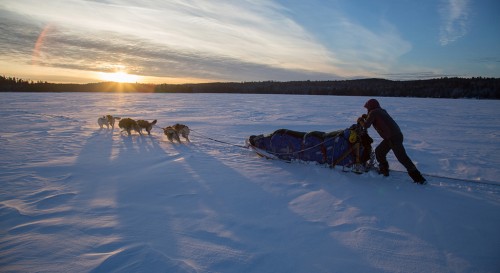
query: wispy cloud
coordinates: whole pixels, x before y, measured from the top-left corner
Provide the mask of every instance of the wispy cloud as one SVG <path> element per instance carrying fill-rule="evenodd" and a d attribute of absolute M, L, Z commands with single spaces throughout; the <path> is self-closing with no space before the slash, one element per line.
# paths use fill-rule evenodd
<path fill-rule="evenodd" d="M 332 65 L 328 51 L 310 37 L 301 27 L 281 13 L 281 7 L 268 1 L 204 1 L 200 0 L 182 1 L 78 1 L 74 0 L 62 1 L 50 1 L 42 5 L 37 1 L 17 1 L 5 8 L 13 12 L 45 22 L 50 22 L 59 29 L 58 39 L 66 39 L 64 43 L 59 40 L 59 51 L 78 52 L 85 46 L 88 51 L 99 51 L 104 55 L 107 49 L 120 46 L 131 50 L 114 51 L 110 51 L 109 61 L 117 58 L 138 59 L 145 56 L 155 55 L 157 63 L 163 61 L 164 66 L 190 66 L 191 72 L 203 67 L 203 62 L 222 67 L 226 64 L 233 69 L 234 62 L 269 68 L 310 73 L 323 73 L 333 75 L 337 72 Z M 68 45 L 71 41 L 63 36 L 79 41 L 78 45 Z M 215 73 L 217 69 L 208 68 L 205 73 Z M 119 37 L 120 42 L 108 38 Z M 180 73 L 169 69 L 167 73 Z M 124 38 L 132 43 L 122 43 Z M 193 67 L 191 62 L 196 62 L 197 66 Z"/>
<path fill-rule="evenodd" d="M 442 22 L 440 29 L 440 39 L 439 41 L 442 46 L 445 46 L 449 44 L 454 42 L 467 34 L 468 30 L 469 10 L 469 0 L 442 0 L 439 10 L 441 16 Z"/>
<path fill-rule="evenodd" d="M 396 28 L 388 22 L 381 20 L 379 30 L 375 31 L 359 24 L 355 24 L 347 19 L 337 16 L 337 23 L 342 27 L 332 28 L 332 30 L 335 34 L 331 37 L 341 37 L 342 41 L 336 41 L 332 43 L 331 50 L 336 52 L 339 58 L 343 62 L 342 67 L 350 68 L 354 71 L 359 71 L 359 73 L 366 73 L 370 70 L 374 75 L 387 72 L 398 60 L 401 56 L 412 50 L 412 45 L 407 41 L 401 38 Z"/>
<path fill-rule="evenodd" d="M 358 6 L 363 5 L 362 1 L 346 3 L 339 3 L 344 1 L 334 1 L 311 0 L 307 1 L 292 1 L 295 5 L 290 12 L 295 20 L 305 27 L 311 35 L 328 49 L 332 57 L 332 65 L 341 69 L 346 77 L 368 76 L 373 77 L 387 72 L 399 61 L 400 57 L 412 50 L 413 45 L 400 34 L 396 22 L 392 22 L 384 13 L 385 8 L 386 4 L 370 1 L 370 5 L 379 8 L 369 12 L 364 12 L 355 8 L 351 9 L 345 6 Z M 368 21 L 361 17 L 368 13 L 372 15 Z"/>
<path fill-rule="evenodd" d="M 36 55 L 36 64 L 41 66 L 101 72 L 108 72 L 119 66 L 126 66 L 130 73 L 158 77 L 240 81 L 255 80 L 287 80 L 308 79 L 315 80 L 361 76 L 376 76 L 387 72 L 399 57 L 411 50 L 411 44 L 400 37 L 396 27 L 382 19 L 376 30 L 361 25 L 340 12 L 325 9 L 323 2 L 308 3 L 317 24 L 323 25 L 322 33 L 315 33 L 290 15 L 302 12 L 299 7 L 285 7 L 273 1 L 261 0 L 234 1 L 230 0 L 207 1 L 203 0 L 86 0 L 47 1 L 42 4 L 36 0 L 19 0 L 5 5 L 0 4 L 0 11 L 10 16 L 0 16 L 0 24 L 10 29 L 1 35 L 7 37 L 0 42 L 0 51 L 10 53 L 3 56 L 18 56 L 17 60 L 31 61 L 34 44 L 45 26 L 51 24 L 50 30 L 45 32 L 43 44 L 39 46 L 40 54 Z M 18 32 L 25 33 L 24 37 L 14 34 Z"/>
<path fill-rule="evenodd" d="M 127 72 L 135 74 L 154 77 L 179 78 L 189 78 L 203 80 L 239 81 L 271 79 L 280 80 L 307 79 L 316 80 L 332 78 L 332 74 L 302 69 L 292 69 L 255 62 L 226 55 L 203 52 L 196 48 L 178 48 L 161 43 L 110 31 L 69 30 L 61 26 L 52 26 L 46 33 L 43 44 L 39 46 L 40 53 L 32 57 L 34 46 L 37 36 L 41 31 L 41 27 L 36 24 L 7 19 L 11 16 L 2 16 L 0 20 L 0 29 L 10 30 L 0 33 L 0 59 L 8 56 L 26 64 L 35 64 L 41 67 L 49 67 L 67 69 L 78 71 L 114 72 L 117 67 L 126 67 Z M 7 14 L 3 11 L 0 15 Z"/>

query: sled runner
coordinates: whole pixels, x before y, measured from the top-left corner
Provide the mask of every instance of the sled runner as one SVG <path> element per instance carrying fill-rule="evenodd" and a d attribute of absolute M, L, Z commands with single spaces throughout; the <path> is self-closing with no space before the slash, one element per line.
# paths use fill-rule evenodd
<path fill-rule="evenodd" d="M 254 135 L 250 136 L 247 142 L 252 149 L 259 155 L 271 159 L 279 159 L 287 161 L 298 160 L 316 162 L 320 164 L 327 164 L 332 167 L 338 165 L 346 167 L 351 167 L 356 172 L 362 172 L 369 163 L 372 149 L 371 144 L 373 141 L 364 128 L 357 124 L 355 124 L 344 130 L 329 132 L 321 132 L 317 131 L 309 132 L 302 132 L 284 129 L 280 129 L 268 135 Z"/>

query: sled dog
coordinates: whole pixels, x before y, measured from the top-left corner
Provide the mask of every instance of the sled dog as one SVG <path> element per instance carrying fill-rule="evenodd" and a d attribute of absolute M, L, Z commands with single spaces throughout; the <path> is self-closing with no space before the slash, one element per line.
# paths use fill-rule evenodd
<path fill-rule="evenodd" d="M 119 117 L 115 117 L 111 115 L 106 115 L 106 116 L 108 123 L 112 128 L 113 129 L 114 129 L 115 121 L 122 119 Z"/>
<path fill-rule="evenodd" d="M 177 124 L 163 128 L 164 133 L 172 143 L 174 139 L 175 140 L 180 143 L 181 141 L 179 135 L 180 135 L 184 138 L 189 142 L 190 142 L 189 137 L 190 130 L 188 126 L 181 124 Z"/>
<path fill-rule="evenodd" d="M 151 121 L 153 122 L 149 122 L 145 120 L 138 120 L 137 123 L 139 127 L 141 132 L 142 132 L 142 129 L 145 129 L 147 132 L 149 136 L 153 127 L 157 122 L 157 120 Z"/>
<path fill-rule="evenodd" d="M 102 130 L 105 125 L 109 130 L 109 126 L 108 119 L 105 117 L 107 116 L 102 116 L 97 119 L 97 122 Z"/>
<path fill-rule="evenodd" d="M 131 133 L 131 130 L 135 130 L 137 132 L 141 135 L 142 135 L 141 129 L 139 125 L 138 125 L 136 121 L 130 118 L 124 118 L 120 120 L 118 125 L 123 131 L 127 131 L 128 135 L 132 134 Z"/>
<path fill-rule="evenodd" d="M 167 126 L 169 127 L 162 128 L 164 132 L 164 133 L 167 137 L 170 142 L 173 142 L 174 139 L 178 142 L 180 143 L 180 140 L 179 135 L 172 126 Z"/>

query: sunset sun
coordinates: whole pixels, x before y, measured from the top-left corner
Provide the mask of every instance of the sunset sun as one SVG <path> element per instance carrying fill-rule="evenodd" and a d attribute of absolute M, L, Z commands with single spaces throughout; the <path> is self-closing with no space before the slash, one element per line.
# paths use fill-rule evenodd
<path fill-rule="evenodd" d="M 115 82 L 124 83 L 132 83 L 137 82 L 140 78 L 140 76 L 129 74 L 125 72 L 119 71 L 121 72 L 107 73 L 100 73 L 100 77 L 102 80 Z"/>

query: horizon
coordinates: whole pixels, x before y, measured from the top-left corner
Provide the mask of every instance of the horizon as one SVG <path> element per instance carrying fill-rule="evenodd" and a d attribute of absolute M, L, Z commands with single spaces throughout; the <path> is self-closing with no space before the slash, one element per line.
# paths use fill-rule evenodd
<path fill-rule="evenodd" d="M 348 81 L 378 80 L 400 82 L 423 81 L 436 80 L 459 79 L 469 80 L 480 79 L 491 79 L 495 80 L 500 79 L 500 77 L 480 77 L 482 76 L 474 77 L 446 77 L 446 76 L 438 78 L 409 79 L 399 80 L 395 80 L 384 78 L 360 78 L 338 79 L 312 80 L 294 80 L 284 81 L 266 80 L 244 81 L 236 82 L 238 81 L 223 81 L 201 82 L 168 83 L 164 82 L 155 83 L 149 82 L 143 82 L 111 81 L 80 82 L 82 83 L 70 82 L 65 82 L 61 83 L 55 82 L 51 82 L 42 80 L 34 81 L 30 79 L 26 79 L 14 76 L 0 75 L 0 77 L 7 79 L 11 79 L 20 80 L 32 84 L 42 83 L 43 84 L 79 85 L 100 84 L 115 84 L 119 85 L 126 84 L 132 85 L 136 84 L 141 85 L 189 85 L 218 84 L 223 83 L 234 84 L 257 83 L 273 82 L 278 83 L 303 82 L 325 82 Z"/>
<path fill-rule="evenodd" d="M 500 31 L 497 20 L 500 3 L 493 1 L 447 0 L 418 2 L 362 1 L 334 1 L 327 3 L 317 0 L 306 2 L 281 0 L 269 1 L 241 1 L 237 3 L 221 0 L 208 2 L 196 0 L 190 2 L 168 1 L 150 1 L 145 3 L 133 0 L 84 1 L 80 0 L 40 2 L 33 0 L 22 0 L 13 2 L 0 1 L 0 73 L 34 81 L 83 84 L 109 81 L 151 84 L 189 84 L 219 82 L 351 80 L 369 78 L 379 78 L 391 80 L 414 80 L 453 77 L 471 78 L 475 77 L 496 78 L 500 77 Z"/>

